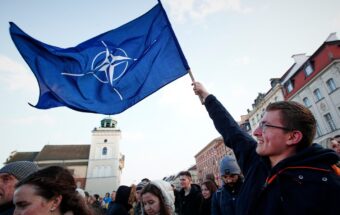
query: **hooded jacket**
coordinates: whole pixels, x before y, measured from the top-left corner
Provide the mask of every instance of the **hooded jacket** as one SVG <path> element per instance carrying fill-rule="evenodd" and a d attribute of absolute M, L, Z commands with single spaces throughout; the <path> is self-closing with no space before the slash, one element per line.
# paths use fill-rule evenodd
<path fill-rule="evenodd" d="M 115 201 L 110 203 L 107 211 L 107 215 L 128 215 L 129 210 L 133 207 L 128 203 L 131 190 L 131 187 L 121 185 L 118 189 L 116 193 L 116 196 Z"/>
<path fill-rule="evenodd" d="M 205 101 L 205 105 L 210 117 L 211 117 L 217 130 L 223 137 L 225 143 L 228 147 L 232 148 L 237 158 L 240 168 L 245 176 L 245 180 L 236 205 L 236 214 L 242 215 L 251 214 L 261 214 L 276 215 L 285 214 L 290 215 L 299 214 L 339 214 L 338 208 L 340 196 L 340 177 L 333 171 L 331 166 L 336 163 L 339 159 L 338 155 L 331 150 L 325 149 L 320 146 L 315 144 L 280 162 L 275 167 L 271 168 L 268 157 L 260 157 L 255 151 L 257 142 L 245 132 L 241 130 L 237 123 L 223 106 L 213 95 L 209 95 Z"/>
<path fill-rule="evenodd" d="M 174 201 L 175 203 L 175 198 L 173 189 L 170 183 L 162 180 L 156 180 L 149 182 L 154 185 L 160 190 L 161 190 L 162 194 L 163 195 L 166 206 L 171 209 L 171 213 L 174 214 L 175 210 Z"/>

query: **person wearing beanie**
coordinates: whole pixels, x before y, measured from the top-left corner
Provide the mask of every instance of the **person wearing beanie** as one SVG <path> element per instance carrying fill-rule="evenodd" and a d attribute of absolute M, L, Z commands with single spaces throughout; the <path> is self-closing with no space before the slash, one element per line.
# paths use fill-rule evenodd
<path fill-rule="evenodd" d="M 37 171 L 38 167 L 35 163 L 27 161 L 16 161 L 18 162 L 14 162 L 6 164 L 5 166 L 0 169 L 0 215 L 12 215 L 14 211 L 15 207 L 13 203 L 13 196 L 15 189 L 15 185 L 21 180 L 25 178 L 32 173 Z"/>
<path fill-rule="evenodd" d="M 148 184 L 149 184 L 150 181 L 148 179 L 148 181 L 143 179 L 138 185 L 137 183 L 136 190 L 136 203 L 134 207 L 134 215 L 144 215 L 144 213 L 141 200 L 141 193 L 144 187 Z"/>
<path fill-rule="evenodd" d="M 146 185 L 142 191 L 141 196 L 144 207 L 145 213 L 148 215 L 174 215 L 175 213 L 175 208 L 174 204 L 175 198 L 174 194 L 173 189 L 170 183 L 162 180 L 154 180 L 156 181 L 152 181 L 147 185 Z"/>
<path fill-rule="evenodd" d="M 122 186 L 119 186 L 116 193 L 116 197 L 115 201 L 110 203 L 106 214 L 109 215 L 127 215 L 131 214 L 129 212 L 132 207 L 132 206 L 135 201 L 135 197 L 136 187 L 137 186 L 133 185 L 130 187 L 124 185 L 120 185 Z"/>
<path fill-rule="evenodd" d="M 214 194 L 212 200 L 212 215 L 222 215 L 226 214 L 235 215 L 235 210 L 236 200 L 240 190 L 243 181 L 240 168 L 236 160 L 233 156 L 227 155 L 221 160 L 220 165 L 220 173 L 222 181 L 222 186 Z"/>

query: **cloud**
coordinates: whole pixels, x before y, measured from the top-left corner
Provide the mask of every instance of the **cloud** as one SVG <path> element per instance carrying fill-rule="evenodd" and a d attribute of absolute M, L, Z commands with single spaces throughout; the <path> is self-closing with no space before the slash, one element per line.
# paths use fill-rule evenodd
<path fill-rule="evenodd" d="M 39 124 L 50 126 L 55 125 L 56 123 L 56 119 L 47 114 L 40 114 L 35 116 L 31 116 L 16 118 L 12 118 L 9 120 L 9 124 L 11 125 L 20 126 L 27 126 Z"/>
<path fill-rule="evenodd" d="M 243 57 L 236 58 L 234 61 L 236 64 L 237 65 L 249 65 L 251 63 L 251 59 L 247 56 L 241 56 Z"/>
<path fill-rule="evenodd" d="M 123 135 L 124 142 L 143 142 L 146 138 L 146 137 L 145 133 L 144 133 L 140 131 L 124 131 L 122 135 Z"/>
<path fill-rule="evenodd" d="M 336 15 L 338 16 L 335 16 L 331 22 L 333 24 L 331 26 L 335 28 L 333 29 L 339 29 L 340 27 L 340 15 Z M 338 35 L 337 35 L 339 39 L 340 36 Z"/>
<path fill-rule="evenodd" d="M 172 0 L 166 3 L 170 6 L 170 14 L 174 17 L 175 21 L 182 22 L 186 20 L 186 18 L 197 20 L 201 20 L 210 15 L 226 11 L 232 11 L 245 14 L 252 11 L 253 9 L 242 6 L 240 0 L 184 0 L 186 1 L 180 0 Z"/>
<path fill-rule="evenodd" d="M 194 93 L 192 89 L 191 81 L 188 74 L 186 76 L 175 81 L 163 88 L 160 101 L 159 100 L 160 105 L 170 109 L 174 112 L 180 115 L 187 117 L 195 118 L 205 116 L 206 112 L 201 110 L 205 107 L 202 105 L 200 105 L 200 101 L 198 97 Z M 207 85 L 207 89 L 211 89 L 208 83 Z"/>
<path fill-rule="evenodd" d="M 0 54 L 0 83 L 7 88 L 12 91 L 25 90 L 31 90 L 36 88 L 36 81 L 33 75 L 28 72 L 26 67 L 5 56 Z"/>

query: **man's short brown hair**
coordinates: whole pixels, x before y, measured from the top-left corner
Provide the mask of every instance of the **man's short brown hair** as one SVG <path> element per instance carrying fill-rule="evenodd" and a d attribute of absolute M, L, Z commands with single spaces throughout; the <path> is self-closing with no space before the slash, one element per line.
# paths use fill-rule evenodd
<path fill-rule="evenodd" d="M 297 102 L 293 101 L 281 101 L 279 102 L 272 103 L 267 106 L 266 111 L 272 111 L 279 110 L 280 112 L 281 123 L 286 127 L 293 131 L 293 130 L 297 130 L 301 132 L 303 136 L 301 140 L 297 145 L 297 151 L 305 148 L 311 145 L 315 136 L 316 130 L 316 121 L 314 116 L 310 110 L 303 105 Z"/>

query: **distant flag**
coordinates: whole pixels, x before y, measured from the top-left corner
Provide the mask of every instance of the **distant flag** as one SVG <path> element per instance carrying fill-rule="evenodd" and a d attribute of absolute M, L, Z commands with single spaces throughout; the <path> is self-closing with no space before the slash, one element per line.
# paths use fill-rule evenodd
<path fill-rule="evenodd" d="M 122 112 L 169 83 L 188 73 L 189 66 L 174 33 L 165 11 L 160 2 L 156 6 L 140 17 L 118 28 L 102 34 L 86 41 L 74 47 L 64 49 L 43 43 L 29 36 L 13 23 L 10 23 L 10 34 L 17 48 L 35 75 L 39 84 L 40 94 L 38 102 L 34 107 L 41 109 L 46 109 L 63 106 L 79 111 L 106 114 L 117 114 Z"/>

